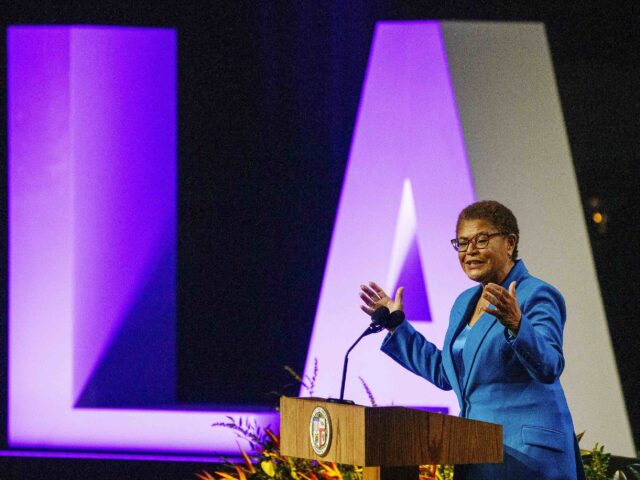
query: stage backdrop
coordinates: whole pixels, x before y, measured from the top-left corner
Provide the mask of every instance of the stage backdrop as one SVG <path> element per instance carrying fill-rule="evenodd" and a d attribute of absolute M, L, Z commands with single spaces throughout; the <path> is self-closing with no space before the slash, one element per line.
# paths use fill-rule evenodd
<path fill-rule="evenodd" d="M 233 434 L 212 435 L 209 423 L 223 418 L 223 411 L 186 411 L 175 403 L 175 372 L 176 134 L 175 35 L 171 30 L 76 27 L 35 28 L 15 27 L 9 31 L 10 320 L 9 440 L 12 447 L 198 453 L 235 451 Z M 588 429 L 586 444 L 599 441 L 618 454 L 633 456 L 634 451 L 593 265 L 543 27 L 535 24 L 420 22 L 379 22 L 375 31 L 307 361 L 306 374 L 312 376 L 316 358 L 322 369 L 314 394 L 337 397 L 343 353 L 364 325 L 343 320 L 357 315 L 357 285 L 372 278 L 389 290 L 405 284 L 409 320 L 441 346 L 453 298 L 470 283 L 461 273 L 448 239 L 453 238 L 456 212 L 475 199 L 494 198 L 511 206 L 521 222 L 521 252 L 532 272 L 556 285 L 565 295 L 569 312 L 565 340 L 567 368 L 562 378 L 578 431 Z M 403 370 L 378 351 L 380 336 L 368 339 L 353 353 L 347 397 L 366 404 L 369 400 L 355 378 L 363 377 L 381 405 L 391 403 L 458 413 L 455 398 Z M 273 413 L 235 409 L 235 415 L 250 415 L 265 424 L 275 419 Z"/>

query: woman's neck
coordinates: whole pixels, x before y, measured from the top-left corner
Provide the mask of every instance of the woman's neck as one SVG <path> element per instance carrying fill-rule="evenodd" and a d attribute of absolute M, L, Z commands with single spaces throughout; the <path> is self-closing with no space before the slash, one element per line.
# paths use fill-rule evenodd
<path fill-rule="evenodd" d="M 495 278 L 489 279 L 487 281 L 481 282 L 484 288 L 488 283 L 493 283 L 499 285 L 501 285 L 507 277 L 516 263 L 514 260 L 510 260 L 497 274 Z"/>

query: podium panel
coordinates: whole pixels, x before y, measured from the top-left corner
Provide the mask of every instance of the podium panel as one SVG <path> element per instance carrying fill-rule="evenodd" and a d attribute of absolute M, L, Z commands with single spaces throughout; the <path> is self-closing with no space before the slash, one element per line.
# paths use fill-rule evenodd
<path fill-rule="evenodd" d="M 502 426 L 494 424 L 402 407 L 369 407 L 336 403 L 317 398 L 297 398 L 281 397 L 280 403 L 281 425 L 281 451 L 282 455 L 370 467 L 407 467 L 425 464 L 451 464 L 502 463 Z"/>

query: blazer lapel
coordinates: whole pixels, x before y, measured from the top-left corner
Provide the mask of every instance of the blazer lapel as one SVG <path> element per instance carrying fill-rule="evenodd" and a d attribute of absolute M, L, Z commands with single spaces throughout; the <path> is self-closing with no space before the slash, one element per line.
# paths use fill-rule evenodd
<path fill-rule="evenodd" d="M 463 358 L 466 366 L 468 365 L 462 384 L 461 392 L 463 396 L 466 391 L 467 386 L 475 365 L 478 352 L 482 345 L 490 330 L 498 323 L 497 318 L 485 312 L 478 320 L 473 327 L 474 331 L 468 338 L 463 351 Z M 503 288 L 508 289 L 510 283 L 514 280 L 518 282 L 529 273 L 528 272 L 523 262 L 518 260 L 502 283 Z M 480 286 L 480 291 L 472 300 L 471 304 L 475 305 L 482 290 L 482 286 Z M 459 326 L 456 335 L 460 328 Z"/>
<path fill-rule="evenodd" d="M 458 378 L 458 373 L 455 368 L 455 363 L 453 360 L 452 346 L 455 339 L 468 322 L 471 316 L 482 291 L 482 287 L 480 285 L 471 295 L 466 305 L 460 305 L 460 308 L 453 312 L 451 323 L 453 328 L 449 329 L 446 337 L 444 343 L 447 347 L 448 361 L 444 363 L 448 378 L 453 382 L 452 387 L 458 394 L 458 398 L 461 398 L 462 390 L 463 389 L 462 380 Z"/>
<path fill-rule="evenodd" d="M 478 320 L 472 328 L 473 332 L 468 338 L 463 351 L 463 357 L 466 368 L 465 378 L 463 379 L 462 394 L 465 394 L 467 386 L 475 365 L 478 352 L 491 328 L 497 323 L 497 319 L 490 314 L 484 313 Z"/>

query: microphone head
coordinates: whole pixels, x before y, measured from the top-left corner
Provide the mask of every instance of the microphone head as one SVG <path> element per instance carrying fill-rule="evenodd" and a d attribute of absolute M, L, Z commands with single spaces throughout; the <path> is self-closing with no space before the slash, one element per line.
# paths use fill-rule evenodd
<path fill-rule="evenodd" d="M 390 313 L 390 314 L 387 320 L 387 324 L 386 327 L 389 328 L 395 328 L 401 324 L 405 319 L 405 315 L 403 311 L 399 310 Z"/>
<path fill-rule="evenodd" d="M 390 312 L 387 307 L 381 306 L 376 309 L 371 316 L 371 319 L 374 324 L 379 325 L 385 328 L 389 320 Z"/>

